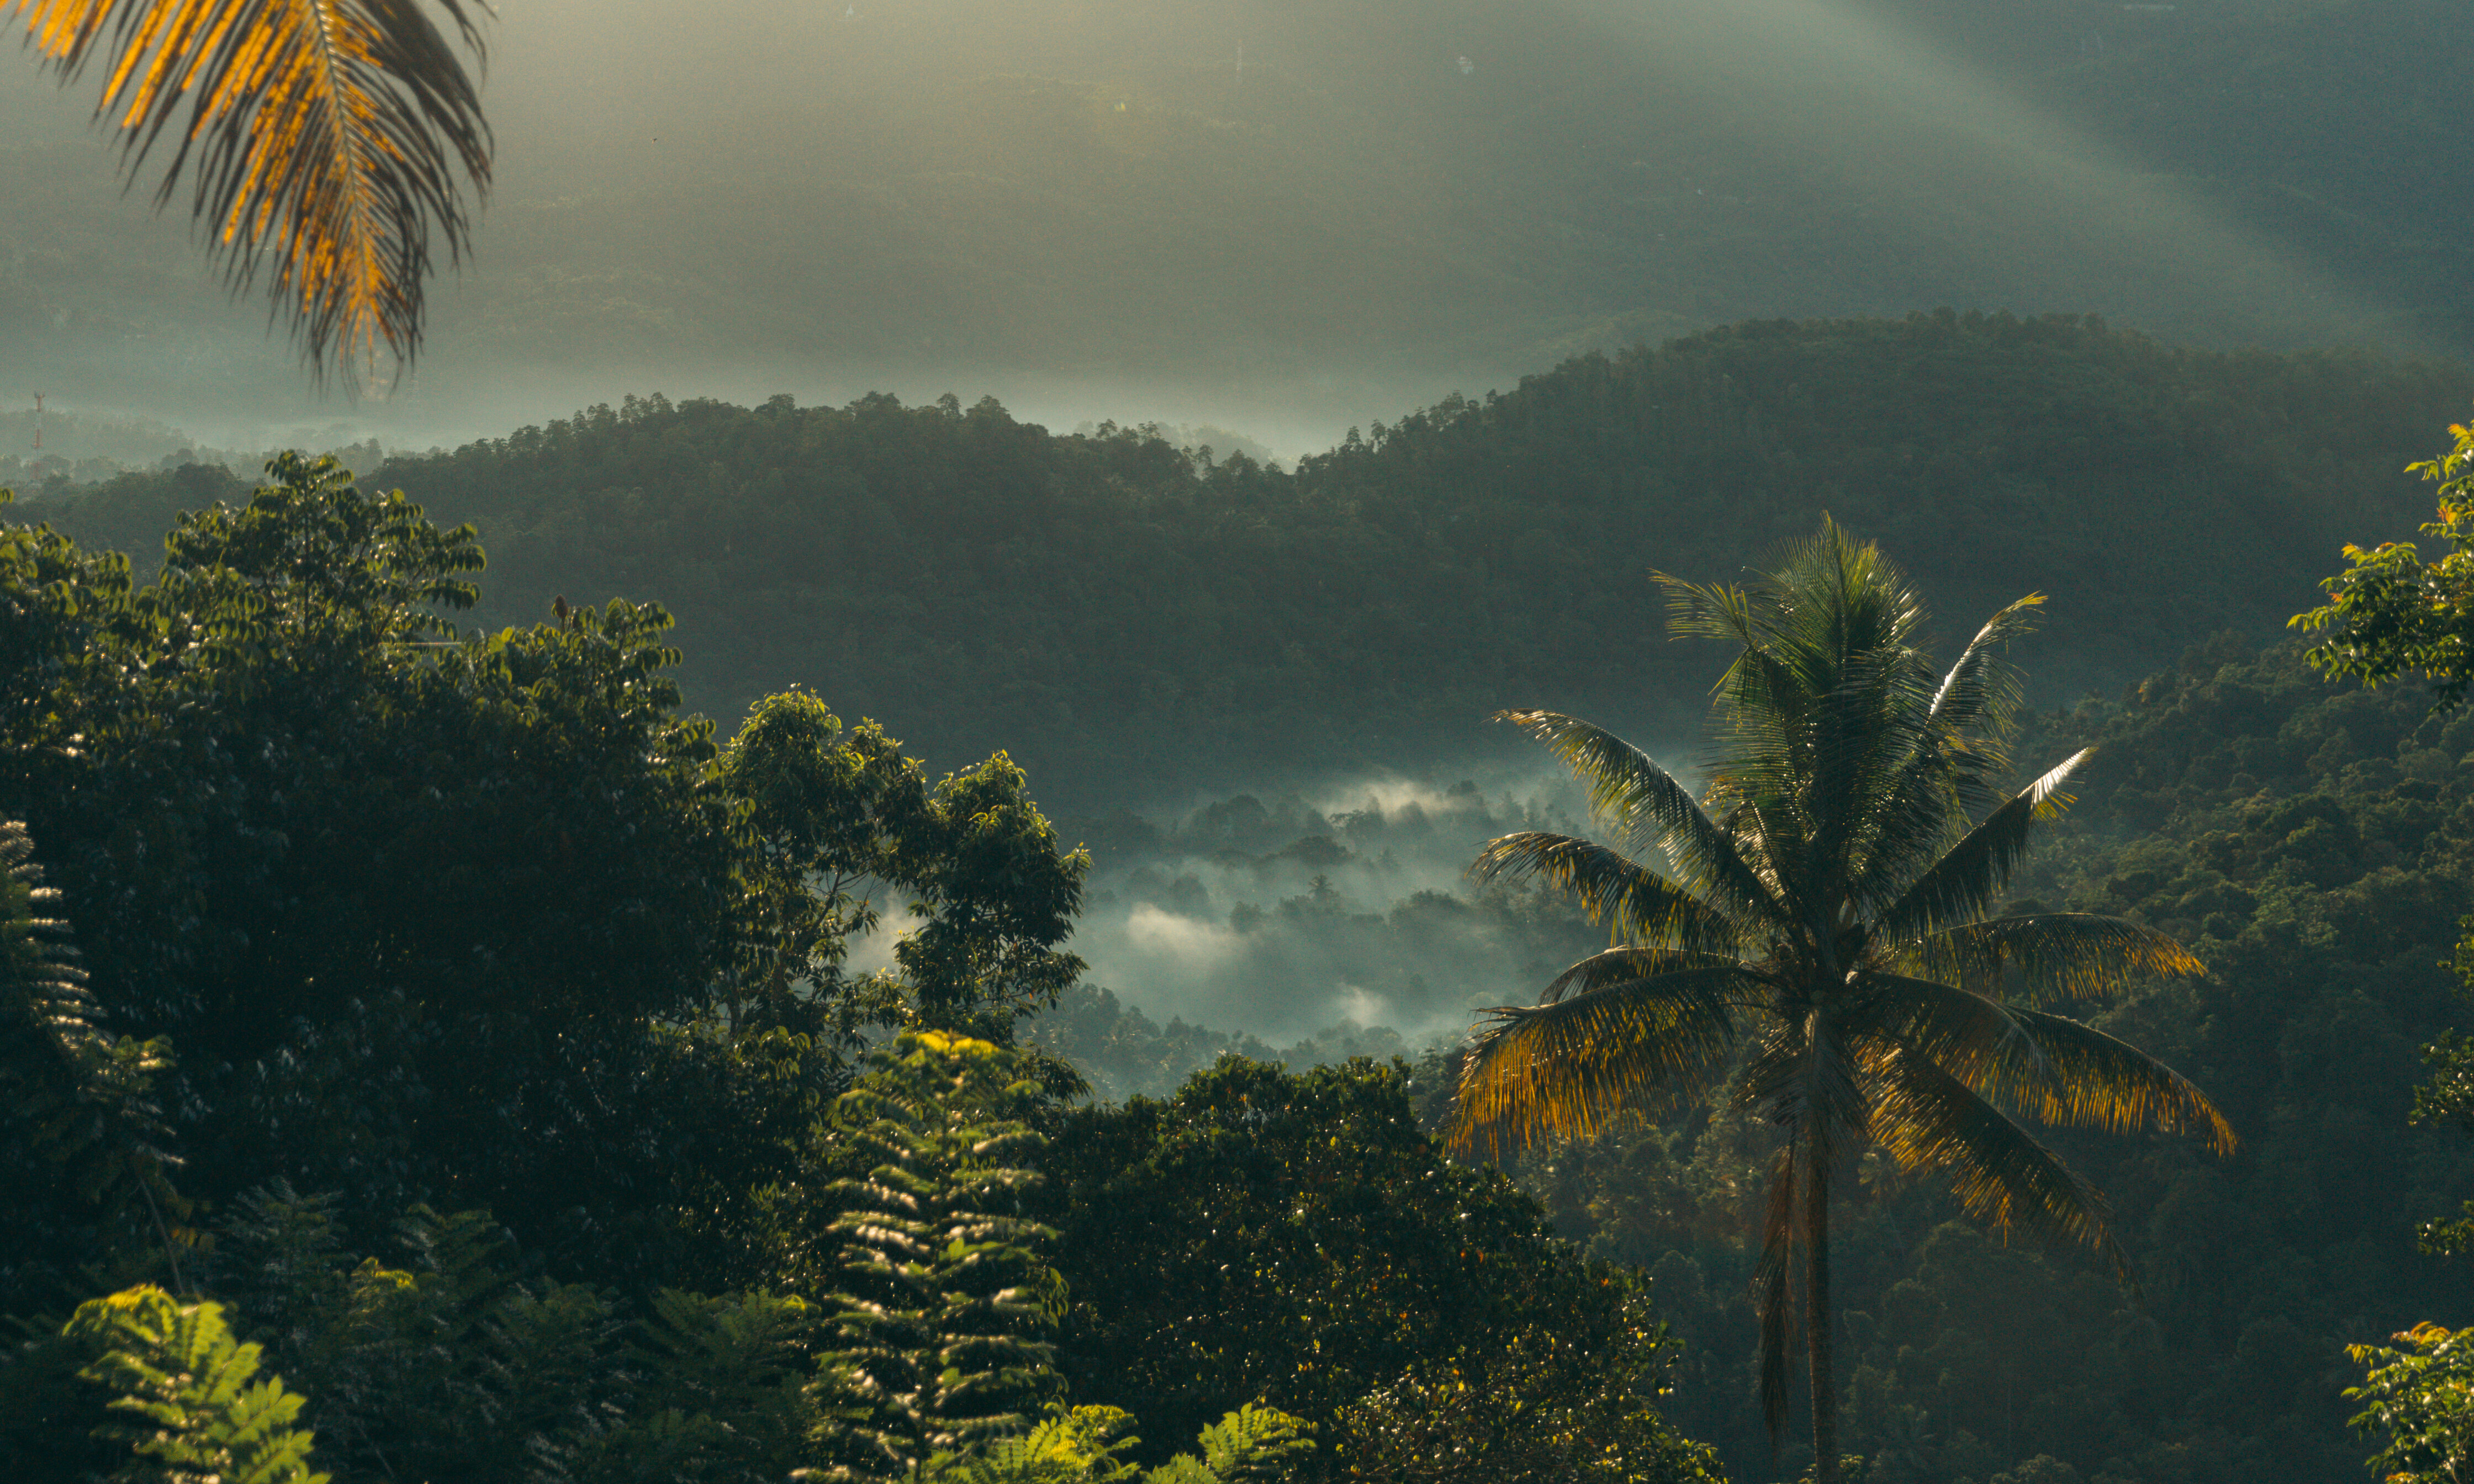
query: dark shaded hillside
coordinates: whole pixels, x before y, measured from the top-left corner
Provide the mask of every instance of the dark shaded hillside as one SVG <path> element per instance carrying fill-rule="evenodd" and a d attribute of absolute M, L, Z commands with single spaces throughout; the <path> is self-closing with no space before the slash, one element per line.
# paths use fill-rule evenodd
<path fill-rule="evenodd" d="M 1282 472 L 1237 458 L 1214 465 L 1129 430 L 1056 437 L 986 402 L 908 408 L 880 395 L 839 409 L 640 400 L 375 470 L 447 520 L 476 520 L 491 554 L 489 623 L 532 619 L 553 598 L 652 597 L 677 611 L 691 700 L 721 714 L 794 682 L 889 726 L 935 760 L 1010 748 L 1063 808 L 1133 802 L 1182 780 L 1424 764 L 1511 743 L 1482 725 L 1497 707 L 1540 704 L 1589 711 L 1658 743 L 1690 734 L 1706 666 L 1667 644 L 1652 567 L 1701 580 L 1725 578 L 1828 510 L 1913 570 L 1953 629 L 2031 589 L 2053 595 L 2047 631 L 2020 657 L 2048 701 L 2113 687 L 2222 628 L 2265 635 L 2309 600 L 2341 541 L 2405 535 L 2427 506 L 2398 467 L 2474 394 L 2463 371 L 2359 356 L 2178 351 L 2086 320 L 1935 315 L 1887 321 L 1750 323 L 1610 358 L 1588 356 L 1478 402 L 1455 397 Z M 219 472 L 132 478 L 32 509 L 89 540 L 147 549 L 170 509 L 212 496 Z"/>

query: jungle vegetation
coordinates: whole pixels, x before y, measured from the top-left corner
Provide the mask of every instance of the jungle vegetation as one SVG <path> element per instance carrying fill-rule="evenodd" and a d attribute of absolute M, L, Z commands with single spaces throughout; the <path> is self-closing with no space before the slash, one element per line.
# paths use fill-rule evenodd
<path fill-rule="evenodd" d="M 1762 1414 L 1774 1436 L 1787 1424 L 1789 1335 L 1799 1333 L 1807 1360 L 1815 1480 L 1839 1480 L 1831 1211 L 1860 1158 L 1877 1149 L 1997 1229 L 2075 1239 L 2120 1259 L 2098 1194 L 2024 1128 L 2020 1119 L 2136 1134 L 2150 1128 L 2197 1130 L 2219 1155 L 2237 1143 L 2224 1118 L 2189 1081 L 2120 1040 L 2043 1006 L 2114 1000 L 2144 981 L 2206 971 L 2186 947 L 2154 927 L 2098 914 L 1994 910 L 2038 826 L 2059 814 L 2082 750 L 2005 797 L 1998 788 L 2016 686 L 2000 655 L 2042 598 L 2022 598 L 1994 614 L 1944 673 L 1919 646 L 1927 616 L 1915 592 L 1879 552 L 1829 522 L 1743 587 L 1667 579 L 1678 634 L 1720 638 L 1740 649 L 1717 685 L 1716 748 L 1698 797 L 1646 754 L 1586 720 L 1540 710 L 1508 715 L 1586 780 L 1615 843 L 1530 831 L 1497 837 L 1477 859 L 1478 875 L 1541 876 L 1578 901 L 1615 944 L 1560 973 L 1531 1005 L 1497 1010 L 1466 1051 L 1455 1097 L 1454 1141 L 1496 1149 L 1589 1137 L 1657 1102 L 1701 1102 L 1724 1080 L 1730 1108 L 1765 1125 L 1777 1146 L 1768 1168 L 1756 1274 Z"/>
<path fill-rule="evenodd" d="M 185 473 L 188 511 L 145 568 L 58 529 L 0 527 L 0 861 L 7 951 L 0 1460 L 24 1476 L 1790 1478 L 1812 1466 L 1800 1443 L 1772 1450 L 1754 1279 L 1762 1273 L 1764 1180 L 1781 1149 L 1759 1112 L 1720 1098 L 1611 1118 L 1587 1141 L 1456 1160 L 1441 1137 L 1463 1072 L 1457 1053 L 1312 1066 L 1219 1061 L 1163 1095 L 1085 1100 L 1078 1058 L 1134 1080 L 1161 1036 L 1079 981 L 1071 932 L 1092 860 L 1031 802 L 1031 778 L 1007 754 L 940 773 L 870 721 L 841 721 L 822 693 L 783 689 L 746 706 L 729 734 L 685 708 L 667 610 L 561 580 L 532 623 L 461 629 L 485 609 L 478 536 L 297 458 L 232 505 Z M 2069 1015 L 2171 1065 L 2240 1137 L 2227 1160 L 2198 1139 L 2053 1129 L 2043 1145 L 2107 1198 L 2106 1225 L 2137 1286 L 2070 1248 L 2002 1240 L 1895 1158 L 1857 1161 L 1829 1223 L 1839 1447 L 1868 1478 L 1919 1484 L 2223 1484 L 2337 1477 L 2389 1445 L 2391 1465 L 2446 1468 L 2467 1289 L 2445 1228 L 2474 1184 L 2443 1034 L 2463 1013 L 2451 973 L 2466 909 L 2474 723 L 2411 685 L 2337 686 L 2219 594 L 2226 629 L 2107 695 L 2014 712 L 2019 777 L 1987 753 L 1987 792 L 1925 833 L 2000 816 L 2049 760 L 2094 751 L 2043 841 L 1975 906 L 2027 921 L 2111 919 L 2149 964 L 2115 1001 L 2008 1009 Z M 857 424 L 868 418 L 951 449 L 965 436 L 1176 461 L 1174 490 L 1210 489 L 1227 468 L 1123 434 L 1051 440 L 990 410 L 643 408 L 613 428 Z M 1430 902 L 1385 931 L 1493 922 L 1552 960 L 1590 929 L 1544 894 Z M 1725 341 L 2029 335 L 1983 321 L 1748 331 Z M 1218 812 L 1228 847 L 1276 853 L 1285 815 Z M 163 486 L 132 481 L 66 508 L 133 521 Z M 874 916 L 913 930 L 880 968 L 850 956 Z M 2348 1436 L 2348 1387 L 2374 1393 L 2368 1442 Z M 2313 362 L 2333 375 L 2409 376 L 2378 363 Z M 2148 353 L 2085 325 L 2035 332 Z M 1122 818 L 1099 850 L 1145 849 Z"/>
<path fill-rule="evenodd" d="M 863 716 L 901 717 L 904 736 L 934 757 L 1007 754 L 1034 772 L 1051 805 L 1072 816 L 1181 801 L 1197 777 L 1272 784 L 1299 768 L 1418 770 L 1487 744 L 1472 719 L 1533 705 L 1594 718 L 1622 734 L 1690 735 L 1709 680 L 1686 649 L 1655 641 L 1664 622 L 1646 566 L 1726 576 L 1830 515 L 1892 551 L 1944 612 L 1989 612 L 2027 590 L 2051 594 L 2048 622 L 2014 656 L 2044 706 L 2116 689 L 2221 631 L 2267 633 L 2309 602 L 2334 550 L 2367 531 L 2408 531 L 2429 509 L 2403 458 L 2474 397 L 2462 368 L 2357 355 L 2183 351 L 2084 319 L 1928 314 L 1902 320 L 1747 323 L 1611 357 L 1585 356 L 1496 396 L 1447 400 L 1279 470 L 1239 457 L 1191 457 L 1135 428 L 1056 436 L 987 401 L 907 407 L 885 395 L 836 408 L 636 400 L 365 472 L 449 522 L 473 521 L 492 553 L 492 585 L 475 615 L 490 624 L 532 623 L 561 595 L 657 594 L 678 622 L 679 685 L 691 706 L 725 717 L 795 682 Z M 26 515 L 144 562 L 178 512 L 242 493 L 220 468 L 193 467 L 27 495 Z"/>
<path fill-rule="evenodd" d="M 0 1373 L 0 1471 L 20 1478 L 673 1479 L 1156 1480 L 1184 1484 L 1260 1477 L 1704 1478 L 1713 1468 L 1656 1409 L 1674 1350 L 1632 1274 L 1580 1258 L 1500 1170 L 1454 1165 L 1418 1123 L 1402 1071 L 1361 1061 L 1306 1075 L 1237 1062 L 1242 1095 L 1074 1109 L 1079 1074 L 1016 1035 L 1079 971 L 1063 949 L 1089 858 L 1061 845 L 1005 754 L 934 779 L 879 726 L 844 724 L 804 691 L 767 698 L 728 741 L 679 709 L 662 610 L 618 599 L 497 633 L 455 634 L 482 557 L 469 528 L 442 529 L 402 494 L 365 494 L 330 463 L 282 458 L 249 501 L 184 516 L 151 581 L 47 528 L 0 527 L 6 645 L 0 1087 L 7 1098 L 0 1304 L 16 1322 Z M 1263 1269 L 1236 1281 L 1260 1307 L 1191 1339 L 1125 1304 L 1179 1292 L 1111 1282 L 1118 1262 L 1239 1264 L 1191 1205 L 1208 1169 L 1251 1192 Z M 887 968 L 848 971 L 843 949 L 897 890 L 909 930 Z"/>

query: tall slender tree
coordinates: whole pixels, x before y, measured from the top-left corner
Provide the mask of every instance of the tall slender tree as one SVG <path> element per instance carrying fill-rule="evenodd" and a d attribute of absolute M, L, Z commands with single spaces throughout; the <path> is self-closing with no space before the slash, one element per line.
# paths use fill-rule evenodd
<path fill-rule="evenodd" d="M 1749 586 L 1697 586 L 1666 578 L 1678 634 L 1723 637 L 1742 650 L 1716 688 L 1717 747 L 1700 799 L 1642 752 L 1589 722 L 1543 710 L 1503 713 L 1543 742 L 1587 784 L 1613 843 L 1528 831 L 1492 841 L 1472 869 L 1481 877 L 1539 875 L 1574 896 L 1614 944 L 1548 983 L 1536 1005 L 1496 1009 L 1465 1062 L 1456 1102 L 1456 1137 L 1492 1149 L 1593 1134 L 1622 1113 L 1717 1089 L 1777 1131 L 1756 1282 L 1765 1417 L 1775 1437 L 1785 1427 L 1793 1259 L 1800 1250 L 1816 1481 L 1838 1478 L 1830 1253 L 1831 1201 L 1863 1150 L 1879 1146 L 1904 1168 L 1945 1180 L 1966 1211 L 2000 1228 L 2084 1241 L 2122 1265 L 2099 1194 L 2025 1129 L 2022 1119 L 2054 1125 L 2194 1131 L 2220 1154 L 2236 1143 L 2226 1120 L 2191 1082 L 2121 1040 L 2049 1007 L 2100 1002 L 2152 977 L 2204 971 L 2173 939 L 2124 920 L 2073 913 L 1992 915 L 2035 826 L 2059 812 L 2084 750 L 2013 794 L 1999 790 L 2018 682 L 1998 653 L 2042 600 L 2032 595 L 1996 613 L 1945 673 L 1933 669 L 1920 644 L 1925 610 L 1882 554 L 1827 522 Z"/>

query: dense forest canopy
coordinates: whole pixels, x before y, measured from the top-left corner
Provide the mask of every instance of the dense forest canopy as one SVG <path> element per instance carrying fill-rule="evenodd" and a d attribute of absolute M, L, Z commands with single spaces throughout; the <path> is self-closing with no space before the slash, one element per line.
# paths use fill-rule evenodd
<path fill-rule="evenodd" d="M 1893 321 L 1758 323 L 1562 367 L 1484 400 L 1449 399 L 1281 470 L 1238 458 L 1205 462 L 1130 429 L 1057 437 L 987 401 L 910 407 L 879 395 L 838 409 L 639 399 L 364 473 L 481 531 L 493 558 L 483 622 L 530 622 L 552 601 L 656 594 L 678 616 L 690 702 L 721 716 L 786 683 L 803 682 L 857 714 L 901 719 L 900 735 L 935 759 L 1005 750 L 1032 769 L 1050 804 L 1077 814 L 1165 802 L 1199 778 L 1261 783 L 1285 774 L 1422 768 L 1511 746 L 1478 725 L 1493 709 L 1536 704 L 1589 712 L 1662 745 L 1690 738 L 1707 681 L 1689 649 L 1657 640 L 1660 610 L 1647 570 L 1731 572 L 1827 512 L 1885 542 L 1952 613 L 1985 611 L 2027 590 L 2050 593 L 2050 622 L 2018 655 L 2046 702 L 2116 687 L 2221 629 L 2263 634 L 2304 605 L 2338 544 L 2407 529 L 2426 506 L 2401 459 L 2474 392 L 2457 368 L 2348 354 L 2179 351 L 2088 320 L 1936 314 Z M 229 475 L 194 468 L 123 480 L 28 506 L 86 540 L 145 555 L 173 513 L 232 494 Z"/>
<path fill-rule="evenodd" d="M 2474 441 L 2406 469 L 2474 399 L 2474 228 L 2463 0 L 524 0 L 493 22 L 488 107 L 437 66 L 398 106 L 445 109 L 488 218 L 436 197 L 437 247 L 475 268 L 423 305 L 423 234 L 280 241 L 437 351 L 397 385 L 374 347 L 342 372 L 384 400 L 307 409 L 288 352 L 208 282 L 216 260 L 317 320 L 316 287 L 245 247 L 253 190 L 312 208 L 303 164 L 442 185 L 400 108 L 362 107 L 375 154 L 281 108 L 396 68 L 462 0 L 326 0 L 309 9 L 66 1 L 17 17 L 164 40 L 141 15 L 214 12 L 210 68 L 92 69 L 201 105 L 207 251 L 114 193 L 73 99 L 0 90 L 0 1478 L 84 1484 L 2460 1484 L 2473 1464 L 2474 1058 Z M 208 118 L 282 137 L 246 156 Z"/>
<path fill-rule="evenodd" d="M 30 501 L 86 539 L 10 527 L 5 790 L 12 912 L 58 912 L 82 959 L 11 958 L 56 1048 L 0 1065 L 20 1109 L 93 1108 L 12 1153 L 7 1302 L 60 1322 L 81 1294 L 80 1255 L 111 1252 L 114 1280 L 201 1284 L 224 1308 L 93 1310 L 0 1369 L 0 1416 L 38 1417 L 46 1469 L 74 1454 L 56 1419 L 182 1332 L 209 1349 L 261 1334 L 336 1468 L 382 1478 L 396 1453 L 514 1479 L 529 1456 L 596 1479 L 654 1478 L 667 1427 L 725 1428 L 747 1467 L 792 1456 L 867 1371 L 944 1324 L 883 1288 L 884 1323 L 776 1296 L 850 1294 L 870 1158 L 935 1185 L 958 1220 L 1010 1185 L 937 1150 L 1017 1147 L 1044 1195 L 1004 1213 L 1003 1270 L 1070 1296 L 983 1339 L 1020 1361 L 986 1404 L 1139 1403 L 1152 1466 L 1242 1402 L 1315 1424 L 1314 1471 L 1472 1447 L 1517 1477 L 1568 1477 L 1578 1447 L 1634 1477 L 1790 1475 L 1762 1429 L 1749 1294 L 1767 1133 L 1739 1116 L 1696 1113 L 1475 1170 L 1434 1144 L 1453 1065 L 1302 1066 L 1416 1043 L 1366 1023 L 1267 1045 L 1237 1020 L 1160 1023 L 1078 971 L 1077 911 L 1222 924 L 1237 977 L 1295 981 L 1325 962 L 1406 1006 L 1416 975 L 1455 958 L 1516 1000 L 1593 936 L 1544 897 L 1438 882 L 1383 906 L 1457 836 L 1559 824 L 1563 802 L 1454 785 L 1329 813 L 1276 791 L 1146 819 L 1142 759 L 1379 758 L 1401 736 L 1438 755 L 1524 662 L 1686 737 L 1720 656 L 1648 643 L 1647 568 L 1728 574 L 1824 507 L 1888 529 L 1944 616 L 2031 584 L 2103 615 L 2037 638 L 2056 669 L 2015 748 L 2027 770 L 2099 743 L 2062 831 L 2012 885 L 2009 909 L 2112 912 L 2172 935 L 2209 967 L 2098 1018 L 2193 1077 L 2244 1141 L 2221 1165 L 2172 1139 L 2061 1142 L 2111 1199 L 2136 1293 L 2068 1254 L 1991 1242 L 1927 1185 L 1868 1165 L 1839 1222 L 1843 1443 L 1880 1481 L 2306 1482 L 2352 1470 L 2345 1347 L 2459 1308 L 2467 1280 L 2413 1239 L 2474 1186 L 2474 1153 L 2453 1130 L 2409 1125 L 2416 1051 L 2462 1013 L 2442 963 L 2468 907 L 2466 729 L 2411 687 L 2333 688 L 2271 635 L 2348 538 L 2407 534 L 2427 489 L 2394 472 L 2465 388 L 2457 371 L 2365 358 L 2185 353 L 2086 323 L 1951 317 L 1746 327 L 1564 368 L 1497 398 L 1425 410 L 1285 472 L 1118 429 L 1058 437 L 983 406 L 634 404 L 385 469 L 434 504 L 363 496 L 297 460 L 241 510 L 223 470 L 196 466 Z M 1090 824 L 1059 834 L 1009 755 L 943 778 L 913 760 L 1011 722 L 1047 754 Z M 722 732 L 686 712 L 674 672 L 718 699 L 803 653 L 837 662 Z M 857 959 L 868 879 L 896 883 L 924 929 L 880 964 Z M 979 1423 L 952 1399 L 852 1424 L 896 1449 Z M 1101 634 L 1161 667 L 1142 685 L 1071 701 Z M 431 514 L 473 515 L 507 541 L 491 562 Z M 1386 729 L 1382 698 L 1424 695 L 1426 732 Z M 825 711 L 921 710 L 905 738 Z M 903 623 L 915 674 L 861 664 Z M 142 568 L 94 547 L 134 546 L 188 510 Z M 1086 773 L 1122 727 L 1120 790 Z M 974 692 L 1008 663 L 1053 688 Z M 1107 1101 L 1068 1112 L 1078 1064 Z M 1261 627 L 1321 664 L 1247 647 Z M 690 616 L 618 597 L 671 587 Z M 1206 1325 L 1177 1294 L 1222 1283 Z M 423 1348 L 441 1325 L 485 1349 Z"/>

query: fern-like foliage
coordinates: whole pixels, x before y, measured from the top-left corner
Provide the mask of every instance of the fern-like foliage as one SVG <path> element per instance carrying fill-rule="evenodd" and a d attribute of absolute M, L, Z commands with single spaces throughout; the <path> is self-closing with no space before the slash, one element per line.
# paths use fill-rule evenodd
<path fill-rule="evenodd" d="M 15 1179 L 31 1181 L 48 1169 L 79 1198 L 99 1207 L 107 1220 L 133 1227 L 150 1199 L 158 1209 L 180 1209 L 168 1174 L 178 1161 L 168 1151 L 168 1132 L 150 1095 L 153 1079 L 171 1065 L 166 1041 L 110 1035 L 99 1026 L 100 1011 L 71 945 L 68 923 L 57 917 L 60 894 L 42 884 L 31 839 L 22 824 L 0 821 L 0 1132 L 11 1148 L 0 1169 L 17 1165 Z"/>
<path fill-rule="evenodd" d="M 808 1389 L 820 1310 L 796 1296 L 757 1292 L 711 1297 L 667 1289 L 656 1292 L 627 1356 L 635 1391 L 624 1422 L 596 1443 L 578 1475 L 594 1481 L 653 1480 L 772 1481 L 784 1478 L 804 1461 L 816 1416 Z"/>
<path fill-rule="evenodd" d="M 1036 1251 L 1054 1233 L 1020 1215 L 1022 1201 L 1038 1178 L 1022 1164 L 1044 1141 L 1008 1111 L 1024 1107 L 1038 1089 L 1019 1077 L 1020 1055 L 986 1041 L 937 1032 L 914 1032 L 871 1054 L 872 1073 L 837 1103 L 837 1119 L 874 1165 L 867 1177 L 836 1187 L 845 1209 L 833 1225 L 844 1245 L 845 1293 L 835 1320 L 839 1344 L 828 1357 L 817 1394 L 840 1424 L 831 1448 L 843 1454 L 820 1477 L 888 1477 L 915 1473 L 927 1461 L 1025 1431 L 1059 1388 L 1048 1339 L 1062 1307 L 1062 1282 Z"/>
<path fill-rule="evenodd" d="M 1138 1444 L 1130 1415 L 1113 1406 L 1084 1406 L 1057 1411 L 1025 1434 L 995 1440 L 970 1452 L 938 1456 L 921 1472 L 926 1484 L 1240 1484 L 1240 1480 L 1265 1484 L 1284 1478 L 1292 1463 L 1314 1447 L 1302 1420 L 1272 1408 L 1248 1404 L 1203 1430 L 1198 1442 L 1201 1456 L 1183 1452 L 1158 1468 L 1141 1472 L 1122 1455 Z"/>
<path fill-rule="evenodd" d="M 1111 1484 L 1135 1477 L 1136 1469 L 1118 1455 L 1140 1441 L 1132 1435 L 1133 1419 L 1119 1408 L 1086 1405 L 1055 1413 L 1024 1434 L 994 1440 L 972 1453 L 944 1455 L 931 1461 L 922 1473 L 934 1484 Z"/>
<path fill-rule="evenodd" d="M 125 1419 L 111 1430 L 130 1447 L 133 1461 L 109 1476 L 119 1484 L 325 1484 L 329 1477 L 309 1468 L 312 1435 L 292 1425 L 304 1402 L 276 1376 L 258 1376 L 259 1346 L 236 1342 L 214 1302 L 182 1304 L 158 1287 L 144 1285 L 81 1304 L 65 1332 L 102 1347 L 98 1358 L 81 1374 L 114 1392 L 109 1406 Z"/>
<path fill-rule="evenodd" d="M 430 1478 L 468 1484 L 528 1484 L 574 1479 L 621 1425 L 634 1375 L 621 1345 L 625 1327 L 610 1301 L 587 1285 L 518 1281 L 518 1259 L 503 1231 L 483 1211 L 442 1214 L 418 1206 L 398 1225 L 400 1266 L 347 1254 L 332 1225 L 330 1196 L 302 1197 L 279 1185 L 246 1196 L 221 1233 L 206 1274 L 214 1288 L 233 1298 L 236 1320 L 271 1348 L 277 1361 L 311 1397 L 308 1418 L 323 1440 L 321 1455 L 348 1478 Z"/>
<path fill-rule="evenodd" d="M 1314 1448 L 1307 1425 L 1299 1419 L 1273 1408 L 1249 1404 L 1225 1415 L 1220 1423 L 1205 1429 L 1200 1439 L 1203 1464 L 1221 1484 L 1277 1479 L 1291 1461 Z"/>

